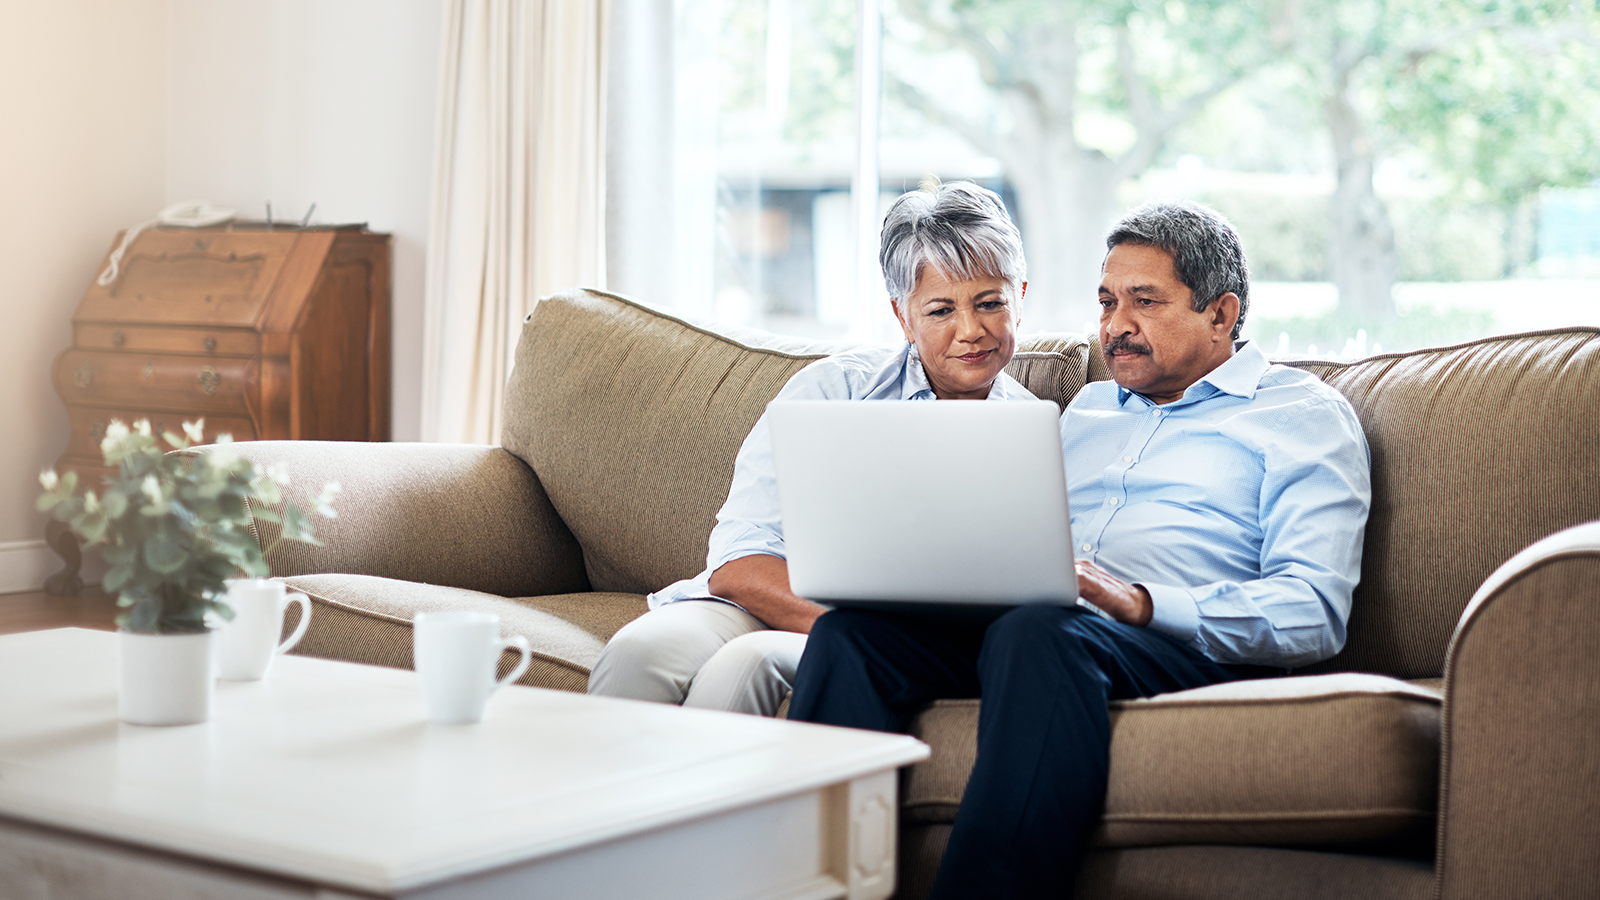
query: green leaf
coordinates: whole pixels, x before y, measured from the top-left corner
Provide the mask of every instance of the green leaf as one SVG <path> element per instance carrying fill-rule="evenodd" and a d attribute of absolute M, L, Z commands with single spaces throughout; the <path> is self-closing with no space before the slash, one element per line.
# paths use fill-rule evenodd
<path fill-rule="evenodd" d="M 103 578 L 102 587 L 107 592 L 118 591 L 130 582 L 134 574 L 134 566 L 127 564 L 113 565 Z"/>
<path fill-rule="evenodd" d="M 178 571 L 190 558 L 190 553 L 166 535 L 156 535 L 144 544 L 143 556 L 146 564 L 157 573 L 168 574 Z"/>
<path fill-rule="evenodd" d="M 135 602 L 131 607 L 127 617 L 128 623 L 126 627 L 131 631 L 143 633 L 156 633 L 160 616 L 160 608 L 157 602 L 152 598 L 142 602 Z"/>
<path fill-rule="evenodd" d="M 112 519 L 119 519 L 126 513 L 128 506 L 127 495 L 114 488 L 107 490 L 101 502 L 105 509 L 107 516 Z"/>
<path fill-rule="evenodd" d="M 293 503 L 286 504 L 282 539 L 311 544 L 315 544 L 313 521 Z"/>

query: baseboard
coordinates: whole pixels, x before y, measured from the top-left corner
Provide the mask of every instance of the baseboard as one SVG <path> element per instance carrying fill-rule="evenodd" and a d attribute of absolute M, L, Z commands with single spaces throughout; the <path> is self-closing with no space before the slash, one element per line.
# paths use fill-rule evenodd
<path fill-rule="evenodd" d="M 63 568 L 64 563 L 49 547 L 43 539 L 28 541 L 0 542 L 0 594 L 41 591 L 46 579 Z M 98 584 L 103 578 L 107 567 L 97 552 L 86 550 L 80 575 L 85 584 Z"/>

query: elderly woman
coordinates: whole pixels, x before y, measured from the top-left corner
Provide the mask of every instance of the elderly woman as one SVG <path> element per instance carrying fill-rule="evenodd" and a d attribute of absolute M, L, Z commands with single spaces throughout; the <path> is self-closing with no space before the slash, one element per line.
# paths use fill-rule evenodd
<path fill-rule="evenodd" d="M 901 196 L 886 214 L 879 257 L 893 309 L 907 344 L 858 350 L 821 359 L 794 375 L 777 399 L 897 400 L 1033 400 L 1030 393 L 1003 371 L 1013 356 L 1026 275 L 1020 236 L 997 194 L 969 182 L 929 185 Z M 728 497 L 710 537 L 707 571 L 649 596 L 650 612 L 621 629 L 602 652 L 589 680 L 589 693 L 767 715 L 774 714 L 788 692 L 811 626 L 826 609 L 790 591 L 768 426 L 763 415 L 740 448 Z"/>

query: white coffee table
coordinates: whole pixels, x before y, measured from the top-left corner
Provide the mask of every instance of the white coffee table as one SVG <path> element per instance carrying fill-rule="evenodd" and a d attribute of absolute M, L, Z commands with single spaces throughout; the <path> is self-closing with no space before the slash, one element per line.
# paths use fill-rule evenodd
<path fill-rule="evenodd" d="M 115 637 L 112 633 L 63 629 L 0 637 L 0 897 L 29 896 L 559 898 L 880 898 L 892 892 L 895 872 L 896 768 L 926 758 L 927 747 L 912 738 L 526 688 L 502 688 L 477 726 L 437 726 L 425 721 L 413 672 L 290 656 L 279 660 L 267 681 L 219 684 L 211 722 L 168 728 L 125 725 L 116 719 Z"/>

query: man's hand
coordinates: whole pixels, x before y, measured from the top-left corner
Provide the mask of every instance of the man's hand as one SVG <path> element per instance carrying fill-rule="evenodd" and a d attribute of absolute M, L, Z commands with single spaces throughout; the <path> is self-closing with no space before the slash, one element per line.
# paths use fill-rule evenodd
<path fill-rule="evenodd" d="M 736 603 L 772 629 L 808 634 L 813 623 L 825 610 L 815 603 L 800 597 L 791 591 L 785 560 L 773 556 L 757 554 L 733 560 L 717 568 L 709 578 L 709 589 L 712 595 Z"/>
<path fill-rule="evenodd" d="M 1080 561 L 1074 563 L 1078 579 L 1080 597 L 1104 611 L 1119 622 L 1142 627 L 1148 625 L 1153 616 L 1153 602 L 1148 592 L 1141 586 L 1127 584 L 1106 573 L 1090 562 Z"/>

